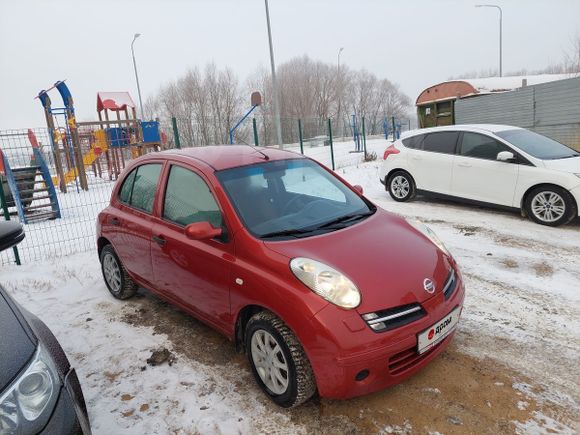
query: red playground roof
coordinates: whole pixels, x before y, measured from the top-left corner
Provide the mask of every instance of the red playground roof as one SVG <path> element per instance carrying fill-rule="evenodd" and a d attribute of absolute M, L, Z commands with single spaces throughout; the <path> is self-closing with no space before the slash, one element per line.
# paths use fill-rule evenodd
<path fill-rule="evenodd" d="M 105 109 L 106 110 L 119 111 L 124 110 L 127 108 L 135 108 L 135 105 L 129 93 L 127 92 L 97 92 L 97 111 L 100 112 Z"/>

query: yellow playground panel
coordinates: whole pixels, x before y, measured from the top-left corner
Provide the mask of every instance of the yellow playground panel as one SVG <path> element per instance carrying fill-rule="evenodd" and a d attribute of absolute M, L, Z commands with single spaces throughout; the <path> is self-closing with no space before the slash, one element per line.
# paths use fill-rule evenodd
<path fill-rule="evenodd" d="M 91 166 L 102 154 L 107 152 L 108 148 L 107 135 L 105 129 L 100 129 L 93 132 L 94 141 L 89 150 L 83 154 L 83 163 L 84 167 Z M 74 167 L 65 173 L 63 178 L 65 185 L 73 181 L 77 178 L 78 174 L 76 167 Z M 52 178 L 54 184 L 58 185 L 60 181 L 58 175 Z"/>

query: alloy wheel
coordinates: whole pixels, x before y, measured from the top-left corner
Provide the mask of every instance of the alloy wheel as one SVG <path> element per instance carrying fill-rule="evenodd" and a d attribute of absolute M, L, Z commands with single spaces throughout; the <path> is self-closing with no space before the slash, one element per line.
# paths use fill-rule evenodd
<path fill-rule="evenodd" d="M 286 359 L 280 346 L 276 340 L 271 334 L 264 330 L 260 329 L 253 334 L 251 341 L 251 354 L 254 365 L 259 376 L 266 387 L 273 393 L 279 395 L 283 394 L 287 390 L 289 382 L 289 369 Z"/>
<path fill-rule="evenodd" d="M 120 292 L 122 283 L 121 278 L 121 273 L 120 268 L 117 261 L 113 255 L 108 253 L 104 256 L 103 263 L 103 270 L 105 277 L 105 279 L 110 288 L 116 293 Z"/>
<path fill-rule="evenodd" d="M 407 178 L 403 176 L 399 175 L 394 177 L 391 181 L 391 190 L 394 196 L 399 199 L 403 199 L 409 195 L 410 189 L 410 184 Z"/>
<path fill-rule="evenodd" d="M 544 222 L 554 222 L 562 218 L 566 211 L 566 205 L 563 198 L 558 194 L 552 191 L 544 191 L 538 193 L 532 198 L 531 205 L 531 210 L 536 218 Z"/>

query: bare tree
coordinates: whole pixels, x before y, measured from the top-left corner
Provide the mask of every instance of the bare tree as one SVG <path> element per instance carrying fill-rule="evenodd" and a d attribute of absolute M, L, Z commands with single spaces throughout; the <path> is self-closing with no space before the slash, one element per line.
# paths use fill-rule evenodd
<path fill-rule="evenodd" d="M 286 144 L 298 141 L 297 119 L 302 119 L 304 136 L 308 137 L 326 134 L 326 119 L 334 117 L 335 133 L 344 136 L 349 125 L 350 114 L 365 116 L 371 133 L 379 132 L 384 117 L 400 116 L 410 109 L 410 100 L 399 89 L 386 79 L 379 79 L 367 70 L 353 71 L 343 64 L 339 72 L 335 65 L 310 59 L 307 55 L 291 59 L 278 66 L 278 80 L 280 88 L 280 103 L 283 139 Z M 266 145 L 274 142 L 271 81 L 269 72 L 261 67 L 247 79 L 243 91 L 233 71 L 228 68 L 221 70 L 209 63 L 202 72 L 197 68 L 190 69 L 179 79 L 162 87 L 156 95 L 148 99 L 145 106 L 149 117 L 169 118 L 176 117 L 183 143 L 193 145 L 203 145 L 228 142 L 229 131 L 246 110 L 246 100 L 251 92 L 257 90 L 262 93 L 263 104 L 255 113 L 262 145 Z M 236 141 L 247 142 L 251 141 L 251 123 L 245 123 L 236 133 Z M 339 116 L 345 119 L 335 119 Z"/>

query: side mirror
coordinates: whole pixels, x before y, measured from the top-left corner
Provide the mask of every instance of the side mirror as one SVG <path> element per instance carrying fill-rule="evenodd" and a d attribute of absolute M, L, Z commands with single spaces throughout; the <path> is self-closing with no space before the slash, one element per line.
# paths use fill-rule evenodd
<path fill-rule="evenodd" d="M 7 249 L 16 245 L 24 239 L 25 235 L 23 228 L 19 222 L 13 221 L 8 221 L 0 223 L 0 251 Z"/>
<path fill-rule="evenodd" d="M 222 229 L 213 227 L 209 222 L 204 221 L 190 224 L 185 227 L 185 234 L 189 239 L 196 240 L 204 240 L 213 238 L 218 237 L 222 234 Z"/>
<path fill-rule="evenodd" d="M 498 161 L 507 162 L 515 162 L 515 157 L 513 153 L 508 151 L 502 151 L 497 154 L 497 159 Z"/>
<path fill-rule="evenodd" d="M 353 185 L 354 190 L 357 192 L 361 195 L 363 195 L 363 187 L 359 185 Z"/>

